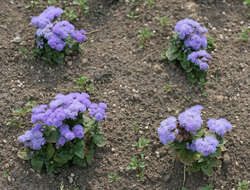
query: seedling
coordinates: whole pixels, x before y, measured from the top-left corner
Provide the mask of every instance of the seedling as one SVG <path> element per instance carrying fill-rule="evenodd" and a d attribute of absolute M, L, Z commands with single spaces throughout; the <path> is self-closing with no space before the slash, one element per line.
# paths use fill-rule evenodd
<path fill-rule="evenodd" d="M 86 77 L 82 76 L 83 77 L 74 79 L 74 83 L 75 81 L 78 85 L 74 87 L 80 89 L 81 91 L 85 91 L 90 93 L 94 91 L 94 86 L 92 82 L 88 81 L 88 79 Z"/>
<path fill-rule="evenodd" d="M 73 0 L 73 5 L 75 5 L 79 6 L 82 12 L 87 13 L 88 13 L 89 9 L 89 7 L 87 5 L 87 0 L 75 0 L 74 2 Z"/>
<path fill-rule="evenodd" d="M 243 4 L 246 5 L 250 5 L 250 0 L 244 0 Z"/>
<path fill-rule="evenodd" d="M 134 11 L 131 11 L 127 16 L 128 18 L 133 19 L 138 18 L 140 16 L 136 16 Z"/>
<path fill-rule="evenodd" d="M 17 109 L 13 111 L 13 117 L 9 118 L 9 119 L 6 125 L 9 126 L 18 126 L 20 128 L 25 128 L 22 125 L 23 122 L 24 124 L 24 121 L 22 121 L 27 113 L 30 113 L 35 106 L 36 106 L 36 102 L 32 101 L 30 101 L 25 104 L 24 108 Z"/>
<path fill-rule="evenodd" d="M 152 32 L 151 32 L 147 29 L 141 29 L 143 30 L 139 30 L 138 33 L 139 33 L 138 37 L 140 41 L 140 47 L 141 49 L 144 48 L 144 47 L 148 41 L 153 35 Z"/>
<path fill-rule="evenodd" d="M 41 7 L 41 5 L 39 5 L 39 0 L 33 0 L 29 2 L 28 2 L 25 7 L 25 8 L 29 9 L 27 8 L 34 8 L 36 6 L 37 7 Z"/>
<path fill-rule="evenodd" d="M 109 183 L 113 183 L 115 181 L 119 179 L 119 178 L 118 174 L 114 173 L 115 174 L 108 174 L 109 182 Z"/>
<path fill-rule="evenodd" d="M 142 150 L 144 150 L 145 147 L 148 146 L 149 142 L 150 144 L 150 139 L 146 139 L 142 137 L 140 137 L 138 141 L 138 142 L 133 143 L 132 145 L 133 147 L 137 147 Z"/>
<path fill-rule="evenodd" d="M 48 4 L 51 5 L 55 5 L 57 3 L 56 0 L 48 0 Z"/>
<path fill-rule="evenodd" d="M 143 168 L 145 168 L 145 163 L 143 162 L 141 162 L 138 160 L 137 159 L 135 156 L 131 158 L 131 161 L 127 168 L 129 170 L 137 170 Z"/>
<path fill-rule="evenodd" d="M 167 84 L 163 87 L 166 89 L 170 89 L 171 87 L 171 85 Z"/>
<path fill-rule="evenodd" d="M 64 12 L 64 13 L 68 20 L 72 21 L 76 19 L 77 19 L 78 16 L 76 12 L 74 12 L 74 10 L 69 9 L 71 8 L 66 8 Z"/>
<path fill-rule="evenodd" d="M 242 180 L 244 181 L 238 183 L 238 189 L 236 190 L 248 190 L 248 182 L 246 180 Z"/>
<path fill-rule="evenodd" d="M 200 190 L 213 190 L 213 185 L 211 184 L 207 185 L 209 186 L 202 187 L 202 189 Z"/>
<path fill-rule="evenodd" d="M 134 132 L 137 132 L 139 128 L 139 125 L 136 125 L 132 126 Z"/>
<path fill-rule="evenodd" d="M 146 5 L 153 6 L 155 4 L 155 0 L 149 0 L 145 2 Z"/>
<path fill-rule="evenodd" d="M 240 40 L 247 41 L 247 40 L 250 41 L 250 28 L 242 30 L 242 33 L 240 37 Z"/>
<path fill-rule="evenodd" d="M 169 18 L 167 17 L 169 16 L 165 16 L 163 17 L 157 17 L 157 19 L 160 23 L 162 27 L 162 28 L 167 27 L 170 23 L 171 25 L 171 22 Z"/>

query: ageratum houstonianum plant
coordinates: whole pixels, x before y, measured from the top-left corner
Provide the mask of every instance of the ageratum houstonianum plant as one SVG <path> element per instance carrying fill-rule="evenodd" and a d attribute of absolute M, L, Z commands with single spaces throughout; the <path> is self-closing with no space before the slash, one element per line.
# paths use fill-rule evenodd
<path fill-rule="evenodd" d="M 66 55 L 69 55 L 75 51 L 79 51 L 79 44 L 83 42 L 86 38 L 85 34 L 86 34 L 85 30 L 75 30 L 75 28 L 72 24 L 65 20 L 59 20 L 63 12 L 62 8 L 53 7 L 55 6 L 50 6 L 45 10 L 38 16 L 33 17 L 31 20 L 32 25 L 37 27 L 35 38 L 35 43 L 36 49 L 33 51 L 37 57 L 39 57 L 43 60 L 51 64 L 59 63 L 63 63 Z"/>
<path fill-rule="evenodd" d="M 97 104 L 90 102 L 88 93 L 71 93 L 67 95 L 59 94 L 47 105 L 40 105 L 32 110 L 31 122 L 35 125 L 32 129 L 25 132 L 25 134 L 18 137 L 18 141 L 24 144 L 25 150 L 18 153 L 19 157 L 26 160 L 31 160 L 32 167 L 38 171 L 42 170 L 45 167 L 48 173 L 54 172 L 58 168 L 65 166 L 71 163 L 81 165 L 90 164 L 93 158 L 95 145 L 100 147 L 105 145 L 105 141 L 102 137 L 103 132 L 101 130 L 101 121 L 107 117 L 105 111 L 108 106 L 104 103 Z"/>
<path fill-rule="evenodd" d="M 204 84 L 206 81 L 206 77 L 209 65 L 211 64 L 211 60 L 212 58 L 210 54 L 205 50 L 209 50 L 213 48 L 212 40 L 206 37 L 207 29 L 203 27 L 197 22 L 191 19 L 186 18 L 178 22 L 177 23 L 174 29 L 175 33 L 172 37 L 171 41 L 171 45 L 169 49 L 163 54 L 163 58 L 166 58 L 171 62 L 169 63 L 180 64 L 185 71 L 189 73 L 190 78 L 191 82 L 195 83 Z"/>
<path fill-rule="evenodd" d="M 225 143 L 224 136 L 226 132 L 231 130 L 232 126 L 229 121 L 223 118 L 217 119 L 219 120 L 213 118 L 208 120 L 206 128 L 201 117 L 201 111 L 204 107 L 197 105 L 186 110 L 179 115 L 178 119 L 174 117 L 169 117 L 161 122 L 158 131 L 159 138 L 161 143 L 166 144 L 172 149 L 177 159 L 186 165 L 188 170 L 193 172 L 202 170 L 206 175 L 211 175 L 213 168 L 217 167 L 219 163 L 219 159 Z"/>

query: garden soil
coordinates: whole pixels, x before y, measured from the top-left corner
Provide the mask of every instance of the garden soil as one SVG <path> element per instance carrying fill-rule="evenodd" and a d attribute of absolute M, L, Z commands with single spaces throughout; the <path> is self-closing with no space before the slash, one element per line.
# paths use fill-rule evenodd
<path fill-rule="evenodd" d="M 168 148 L 160 143 L 156 132 L 160 121 L 169 116 L 176 116 L 190 106 L 197 104 L 203 105 L 202 117 L 205 123 L 210 117 L 218 118 L 223 117 L 229 120 L 233 125 L 233 130 L 225 136 L 227 143 L 218 169 L 209 177 L 199 173 L 192 174 L 185 171 L 185 187 L 189 190 L 198 190 L 209 184 L 213 184 L 216 190 L 226 190 L 237 189 L 238 182 L 245 180 L 250 180 L 250 165 L 249 86 L 250 42 L 239 40 L 242 29 L 249 27 L 248 7 L 244 6 L 241 0 L 156 0 L 152 7 L 140 0 L 136 7 L 132 7 L 130 0 L 122 1 L 89 0 L 89 12 L 73 22 L 77 28 L 86 30 L 88 39 L 84 44 L 82 53 L 67 58 L 65 64 L 59 65 L 52 68 L 42 61 L 29 59 L 34 42 L 35 27 L 31 26 L 30 19 L 42 12 L 44 8 L 35 5 L 30 8 L 24 7 L 31 1 L 1 0 L 0 9 L 0 184 L 0 190 L 177 190 L 181 190 L 184 180 L 184 166 L 175 160 Z M 17 152 L 23 149 L 23 145 L 17 142 L 17 137 L 32 127 L 29 114 L 19 119 L 20 125 L 7 125 L 9 119 L 13 117 L 13 109 L 23 108 L 28 101 L 35 101 L 39 104 L 46 104 L 58 93 L 67 93 L 78 91 L 75 87 L 74 78 L 85 76 L 94 83 L 95 90 L 91 92 L 91 100 L 106 102 L 108 106 L 107 113 L 107 118 L 103 123 L 103 130 L 107 143 L 105 147 L 97 149 L 93 164 L 86 167 L 71 166 L 56 174 L 36 173 L 31 167 L 29 162 L 21 160 L 17 157 Z M 208 72 L 209 83 L 203 88 L 189 83 L 187 74 L 175 65 L 171 65 L 161 59 L 161 54 L 170 44 L 169 40 L 176 22 L 185 18 L 194 18 L 209 30 L 208 35 L 213 38 L 216 48 L 212 53 L 213 60 Z M 139 153 L 132 145 L 140 136 L 151 140 L 145 155 L 145 167 L 144 181 L 138 179 L 136 171 L 128 171 L 127 167 L 132 157 Z M 145 28 L 153 32 L 153 36 L 142 49 L 139 47 L 138 30 Z M 171 22 L 165 27 L 161 26 L 156 17 L 168 16 Z M 120 177 L 111 183 L 108 174 L 116 174 Z M 128 15 L 133 11 L 137 17 L 131 19 Z M 64 8 L 63 1 L 59 1 L 58 5 Z M 134 130 L 134 126 L 138 126 L 138 130 Z"/>

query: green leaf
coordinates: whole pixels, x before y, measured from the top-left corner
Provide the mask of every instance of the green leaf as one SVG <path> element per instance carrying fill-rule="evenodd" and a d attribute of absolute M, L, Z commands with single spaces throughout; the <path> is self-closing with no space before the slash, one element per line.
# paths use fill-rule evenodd
<path fill-rule="evenodd" d="M 55 150 L 54 146 L 50 143 L 49 143 L 46 150 L 46 156 L 49 161 L 53 156 L 55 152 Z"/>
<path fill-rule="evenodd" d="M 53 163 L 53 161 L 45 161 L 45 164 L 48 175 L 49 174 L 53 173 L 55 168 L 54 166 L 55 166 Z"/>
<path fill-rule="evenodd" d="M 179 55 L 178 52 L 178 47 L 177 47 L 173 45 L 167 50 L 166 54 L 166 58 L 167 57 L 169 61 L 171 61 L 175 60 L 178 56 Z"/>
<path fill-rule="evenodd" d="M 60 133 L 57 129 L 53 128 L 52 128 L 50 132 L 49 133 L 49 134 L 46 138 L 47 142 L 50 143 L 57 143 L 59 138 L 60 138 Z"/>
<path fill-rule="evenodd" d="M 31 160 L 31 164 L 34 169 L 39 172 L 40 172 L 42 168 L 44 163 L 43 159 L 42 159 L 38 157 L 33 157 Z"/>
<path fill-rule="evenodd" d="M 201 169 L 206 175 L 210 176 L 212 172 L 212 167 L 207 165 L 205 165 L 201 167 Z"/>
<path fill-rule="evenodd" d="M 86 164 L 85 160 L 80 158 L 76 156 L 74 156 L 73 159 L 72 163 L 78 165 L 82 166 L 86 166 Z"/>
<path fill-rule="evenodd" d="M 84 142 L 82 139 L 74 145 L 74 154 L 79 157 L 79 158 L 84 159 Z"/>
<path fill-rule="evenodd" d="M 94 154 L 94 150 L 93 146 L 91 146 L 86 155 L 86 160 L 89 165 L 92 163 L 93 158 Z"/>
<path fill-rule="evenodd" d="M 177 155 L 181 162 L 182 162 L 187 165 L 192 165 L 192 163 L 199 159 L 199 154 L 195 153 L 197 152 L 191 152 L 193 151 L 183 149 L 183 150 L 178 151 L 177 154 Z"/>
<path fill-rule="evenodd" d="M 20 151 L 22 152 L 18 152 L 17 155 L 18 157 L 24 160 L 29 160 L 33 157 L 32 156 L 30 151 Z"/>
<path fill-rule="evenodd" d="M 65 164 L 70 160 L 71 160 L 73 156 L 70 152 L 64 151 L 57 153 L 54 155 L 54 161 L 55 161 L 61 164 Z"/>
<path fill-rule="evenodd" d="M 101 147 L 105 146 L 106 142 L 102 137 L 102 135 L 94 135 L 93 138 L 94 143 L 99 147 Z"/>

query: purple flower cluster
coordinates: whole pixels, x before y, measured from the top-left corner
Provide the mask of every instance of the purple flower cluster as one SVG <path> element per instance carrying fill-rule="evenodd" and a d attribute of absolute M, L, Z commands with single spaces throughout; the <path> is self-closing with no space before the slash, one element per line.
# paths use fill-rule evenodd
<path fill-rule="evenodd" d="M 191 144 L 190 148 L 192 151 L 196 151 L 201 153 L 205 156 L 207 156 L 212 153 L 216 152 L 217 147 L 219 146 L 219 142 L 218 141 L 215 137 L 211 136 L 207 136 L 203 138 L 200 138 L 196 140 Z"/>
<path fill-rule="evenodd" d="M 41 105 L 37 107 L 35 107 L 32 111 L 31 121 L 33 124 L 38 123 L 43 123 L 47 126 L 54 127 L 58 128 L 61 135 L 56 145 L 58 148 L 63 145 L 67 142 L 72 140 L 76 138 L 83 138 L 84 134 L 84 130 L 83 126 L 79 125 L 74 125 L 71 130 L 70 126 L 65 124 L 64 121 L 67 119 L 73 120 L 77 119 L 79 113 L 85 113 L 89 108 L 89 114 L 94 117 L 98 122 L 106 117 L 105 109 L 108 107 L 105 103 L 101 103 L 97 104 L 93 103 L 89 100 L 89 95 L 86 93 L 71 93 L 67 95 L 59 94 L 50 102 L 49 106 L 45 105 Z M 21 135 L 18 140 L 24 143 L 24 145 L 36 150 L 41 148 L 45 141 L 41 132 L 39 134 L 39 138 L 43 138 L 43 141 L 39 140 L 37 143 L 36 139 L 38 138 L 37 133 L 33 133 L 36 127 L 31 130 L 32 131 L 27 131 L 23 138 Z M 34 142 L 31 140 L 34 140 L 36 144 L 34 149 L 33 143 L 28 145 L 26 142 Z"/>
<path fill-rule="evenodd" d="M 165 144 L 169 142 L 173 142 L 175 140 L 177 133 L 178 135 L 177 123 L 177 119 L 174 117 L 170 117 L 164 120 L 160 123 L 160 127 L 158 129 L 158 133 L 160 140 L 161 143 Z"/>
<path fill-rule="evenodd" d="M 232 130 L 232 126 L 231 123 L 226 120 L 227 119 L 221 118 L 217 120 L 213 118 L 211 119 L 207 122 L 207 124 L 208 128 L 215 133 L 220 136 L 223 137 L 226 132 Z"/>
<path fill-rule="evenodd" d="M 196 105 L 186 110 L 182 113 L 179 115 L 178 119 L 181 126 L 187 131 L 193 134 L 194 136 L 196 133 L 196 131 L 200 129 L 203 123 L 203 121 L 201 117 L 201 111 L 203 108 L 202 106 L 198 105 Z"/>
<path fill-rule="evenodd" d="M 28 147 L 34 150 L 40 150 L 42 145 L 45 144 L 46 141 L 44 137 L 43 136 L 43 132 L 42 134 L 43 129 L 41 124 L 36 124 L 35 127 L 30 130 L 27 130 L 24 135 L 19 136 L 18 139 L 19 142 L 24 143 L 24 146 Z"/>
<path fill-rule="evenodd" d="M 212 58 L 210 54 L 208 54 L 205 50 L 201 50 L 199 51 L 193 52 L 190 54 L 188 56 L 187 60 L 190 61 L 198 66 L 199 66 L 200 70 L 204 70 L 207 71 L 208 69 L 208 64 L 210 64 L 209 59 L 211 59 Z"/>
<path fill-rule="evenodd" d="M 62 8 L 57 8 L 53 6 L 50 6 L 39 15 L 40 16 L 33 17 L 31 21 L 32 25 L 34 25 L 38 27 L 36 34 L 39 37 L 43 38 L 48 41 L 48 45 L 53 49 L 55 49 L 58 51 L 62 51 L 66 45 L 65 40 L 69 37 L 79 43 L 87 39 L 85 35 L 87 33 L 83 30 L 75 30 L 75 27 L 67 21 L 54 21 L 55 18 L 60 17 L 63 12 Z M 40 48 L 44 47 L 40 40 L 36 45 Z"/>
<path fill-rule="evenodd" d="M 102 103 L 96 104 L 94 103 L 90 105 L 89 110 L 89 114 L 94 117 L 95 117 L 97 121 L 99 121 L 107 117 L 106 116 L 105 110 L 107 107 L 108 106 L 104 103 Z"/>
<path fill-rule="evenodd" d="M 178 33 L 178 37 L 182 40 L 184 40 L 184 44 L 186 48 L 191 48 L 195 50 L 198 50 L 203 47 L 204 48 L 208 47 L 207 46 L 207 39 L 205 35 L 203 34 L 207 33 L 207 29 L 203 27 L 197 22 L 191 19 L 186 18 L 178 22 L 177 23 L 174 30 L 175 30 L 176 33 Z"/>

